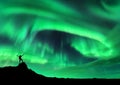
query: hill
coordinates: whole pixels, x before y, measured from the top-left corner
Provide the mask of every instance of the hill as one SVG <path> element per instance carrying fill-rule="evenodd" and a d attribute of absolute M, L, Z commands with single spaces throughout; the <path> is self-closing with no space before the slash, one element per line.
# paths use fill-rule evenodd
<path fill-rule="evenodd" d="M 9 66 L 0 68 L 0 81 L 8 81 L 14 82 L 18 81 L 19 83 L 24 82 L 43 82 L 44 79 L 46 81 L 51 80 L 49 81 L 54 80 L 59 80 L 56 78 L 49 78 L 42 75 L 36 73 L 27 67 L 26 63 L 24 62 L 21 63 L 17 65 L 19 66 Z M 5 82 L 7 83 L 9 82 Z"/>
<path fill-rule="evenodd" d="M 77 79 L 63 78 L 50 77 L 46 77 L 42 75 L 36 73 L 27 67 L 26 63 L 24 62 L 21 63 L 17 65 L 19 66 L 13 66 L 1 67 L 0 70 L 0 83 L 4 83 L 5 85 L 5 83 L 14 84 L 24 84 L 25 82 L 30 83 L 35 83 L 33 84 L 37 83 L 36 84 L 40 83 L 44 84 L 42 83 L 46 84 L 44 83 L 49 84 L 54 83 L 58 84 L 59 81 L 59 83 L 68 82 L 66 83 L 70 82 L 72 83 L 74 79 L 74 82 L 81 82 L 81 80 L 84 82 L 86 82 L 82 80 L 88 80 L 86 79 Z M 93 78 L 92 80 L 96 79 L 97 78 Z M 55 82 L 58 81 L 57 83 Z"/>

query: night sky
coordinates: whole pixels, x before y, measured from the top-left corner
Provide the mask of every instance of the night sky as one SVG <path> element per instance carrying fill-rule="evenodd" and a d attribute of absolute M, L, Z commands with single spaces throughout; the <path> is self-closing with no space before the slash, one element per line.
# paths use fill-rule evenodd
<path fill-rule="evenodd" d="M 75 78 L 91 78 L 95 77 L 100 78 L 120 78 L 120 39 L 120 24 L 119 26 L 120 20 L 120 0 L 0 0 L 0 67 L 9 66 L 16 66 L 18 63 L 18 59 L 17 55 L 24 54 L 23 59 L 26 63 L 30 69 L 34 70 L 37 74 L 42 74 L 49 77 Z"/>

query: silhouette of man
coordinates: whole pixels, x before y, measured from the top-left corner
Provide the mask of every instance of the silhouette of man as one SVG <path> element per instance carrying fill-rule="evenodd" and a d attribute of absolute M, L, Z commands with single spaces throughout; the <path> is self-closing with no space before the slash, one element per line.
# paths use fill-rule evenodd
<path fill-rule="evenodd" d="M 22 63 L 23 61 L 22 56 L 24 55 L 20 55 L 18 56 L 19 58 L 19 63 Z"/>

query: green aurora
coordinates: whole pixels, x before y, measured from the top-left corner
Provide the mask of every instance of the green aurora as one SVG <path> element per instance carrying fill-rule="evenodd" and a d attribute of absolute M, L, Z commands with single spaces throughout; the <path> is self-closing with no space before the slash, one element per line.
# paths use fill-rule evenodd
<path fill-rule="evenodd" d="M 9 66 L 14 66 L 18 64 L 18 59 L 17 54 L 24 54 L 23 59 L 26 63 L 30 69 L 34 70 L 37 74 L 42 74 L 48 77 L 76 78 L 120 78 L 120 67 L 120 38 L 119 34 L 120 32 L 120 18 L 119 14 L 120 10 L 120 0 L 0 0 L 0 58 L 0 67 Z"/>

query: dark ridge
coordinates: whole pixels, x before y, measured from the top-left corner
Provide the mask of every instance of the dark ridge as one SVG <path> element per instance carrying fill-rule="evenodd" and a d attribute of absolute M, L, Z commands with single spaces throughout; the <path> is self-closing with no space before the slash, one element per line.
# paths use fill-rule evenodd
<path fill-rule="evenodd" d="M 42 75 L 36 73 L 27 67 L 26 63 L 24 62 L 22 62 L 17 65 L 19 66 L 13 66 L 1 67 L 0 70 L 0 84 L 1 82 L 8 83 L 14 83 L 18 84 L 16 83 L 20 84 L 18 83 L 29 82 L 27 83 L 39 82 L 39 83 L 44 81 L 44 83 L 49 83 L 46 81 L 50 80 L 50 82 L 55 83 L 51 81 L 61 80 L 59 81 L 63 80 L 61 81 L 66 80 L 70 80 L 68 79 L 61 78 L 51 77 L 46 77 Z M 8 81 L 10 82 L 7 82 Z"/>
<path fill-rule="evenodd" d="M 28 69 L 27 65 L 23 62 L 21 63 L 17 66 L 13 67 L 11 66 L 0 68 L 0 80 L 16 80 L 20 81 L 27 80 L 25 81 L 30 80 L 38 80 L 47 79 L 45 76 L 41 75 L 39 75 L 30 69 Z"/>
<path fill-rule="evenodd" d="M 58 84 L 63 83 L 63 84 L 67 83 L 67 84 L 71 82 L 72 84 L 73 82 L 76 83 L 78 81 L 79 82 L 83 81 L 84 82 L 87 80 L 89 80 L 89 79 L 77 79 L 63 78 L 50 77 L 46 77 L 42 75 L 36 73 L 27 67 L 26 63 L 24 62 L 21 63 L 17 65 L 19 66 L 15 66 L 1 67 L 0 70 L 0 81 L 1 85 L 5 84 L 7 83 L 11 85 L 12 84 L 16 84 L 16 85 L 28 83 L 27 84 L 31 83 L 30 84 L 34 83 L 33 85 L 39 84 L 43 85 L 41 84 L 49 84 L 54 83 Z M 90 80 L 96 80 L 96 78 L 92 79 L 90 79 Z"/>

